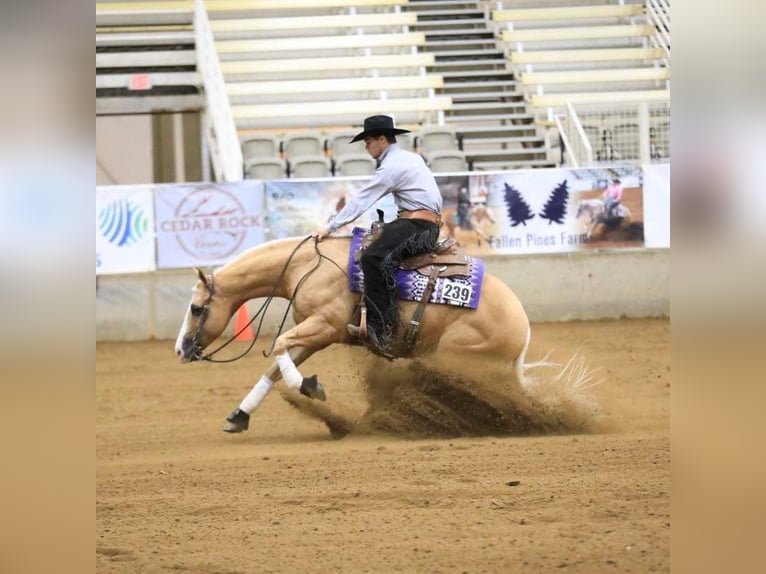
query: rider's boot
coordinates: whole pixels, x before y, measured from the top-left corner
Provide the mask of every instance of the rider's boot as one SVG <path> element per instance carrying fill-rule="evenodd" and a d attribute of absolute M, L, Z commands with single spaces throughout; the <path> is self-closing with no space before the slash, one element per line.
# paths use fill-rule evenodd
<path fill-rule="evenodd" d="M 367 339 L 376 349 L 382 353 L 387 354 L 391 341 L 391 337 L 384 337 L 386 336 L 379 337 L 374 327 L 368 323 L 366 333 L 367 331 Z M 347 324 L 347 331 L 352 337 L 361 338 L 361 327 L 351 324 Z"/>

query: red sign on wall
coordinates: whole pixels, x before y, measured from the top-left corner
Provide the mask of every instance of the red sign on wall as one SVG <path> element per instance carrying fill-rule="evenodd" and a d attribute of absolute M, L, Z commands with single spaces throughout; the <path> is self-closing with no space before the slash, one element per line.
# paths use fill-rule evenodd
<path fill-rule="evenodd" d="M 148 90 L 152 87 L 150 78 L 149 74 L 135 74 L 131 76 L 129 82 L 129 90 Z"/>

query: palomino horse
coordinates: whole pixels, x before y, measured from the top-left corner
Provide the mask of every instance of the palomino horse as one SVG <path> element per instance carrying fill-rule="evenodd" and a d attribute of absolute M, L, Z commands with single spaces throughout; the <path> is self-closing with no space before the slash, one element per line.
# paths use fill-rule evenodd
<path fill-rule="evenodd" d="M 475 232 L 479 239 L 478 242 L 480 246 L 482 239 L 489 244 L 489 238 L 485 233 L 483 228 L 486 222 L 497 223 L 490 209 L 485 204 L 475 204 L 470 207 L 468 213 L 468 219 L 471 231 Z M 458 226 L 457 222 L 448 217 L 445 222 L 448 231 L 448 235 L 451 239 L 455 237 L 455 230 Z"/>
<path fill-rule="evenodd" d="M 312 355 L 333 344 L 353 344 L 346 330 L 361 297 L 350 291 L 347 273 L 351 240 L 347 237 L 330 237 L 319 243 L 312 239 L 291 238 L 272 241 L 247 250 L 209 276 L 197 269 L 199 277 L 176 341 L 175 350 L 182 363 L 207 359 L 202 353 L 224 330 L 236 310 L 249 299 L 275 296 L 291 300 L 294 326 L 277 337 L 273 349 L 276 360 L 232 414 L 223 430 L 227 432 L 239 432 L 247 429 L 250 415 L 279 380 L 283 380 L 297 402 L 315 405 L 305 410 L 329 423 L 326 418 L 316 414 L 316 408 L 330 408 L 298 396 L 297 390 L 310 398 L 325 400 L 324 390 L 314 377 L 305 378 L 297 368 Z M 485 273 L 480 292 L 480 303 L 476 309 L 468 310 L 448 305 L 429 305 L 423 317 L 417 341 L 409 356 L 430 372 L 467 379 L 478 375 L 489 384 L 489 395 L 506 397 L 518 412 L 531 411 L 530 398 L 525 391 L 524 362 L 530 339 L 529 321 L 519 299 L 501 280 Z M 401 302 L 401 317 L 405 320 L 412 316 L 417 303 Z"/>
<path fill-rule="evenodd" d="M 632 217 L 629 209 L 621 203 L 617 207 L 617 216 L 607 218 L 605 204 L 602 199 L 594 198 L 592 199 L 584 199 L 580 201 L 576 214 L 577 218 L 587 215 L 587 236 L 589 240 L 595 235 L 597 236 L 610 228 L 624 227 L 629 225 Z"/>

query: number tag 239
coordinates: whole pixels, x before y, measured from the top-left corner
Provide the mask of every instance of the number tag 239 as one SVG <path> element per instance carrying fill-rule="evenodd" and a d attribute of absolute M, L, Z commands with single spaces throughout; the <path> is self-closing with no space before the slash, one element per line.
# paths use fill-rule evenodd
<path fill-rule="evenodd" d="M 442 297 L 448 304 L 464 306 L 470 304 L 472 293 L 472 286 L 448 280 L 445 280 L 442 291 Z"/>

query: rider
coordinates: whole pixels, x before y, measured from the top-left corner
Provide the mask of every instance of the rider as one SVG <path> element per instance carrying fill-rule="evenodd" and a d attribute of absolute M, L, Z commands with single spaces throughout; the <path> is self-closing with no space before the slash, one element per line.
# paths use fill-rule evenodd
<path fill-rule="evenodd" d="M 398 212 L 398 218 L 384 226 L 381 235 L 362 252 L 361 265 L 365 279 L 365 299 L 369 309 L 367 330 L 370 341 L 381 351 L 387 351 L 399 325 L 398 304 L 399 295 L 395 279 L 396 268 L 404 258 L 432 251 L 437 243 L 441 221 L 442 196 L 433 175 L 421 156 L 398 147 L 395 136 L 410 131 L 394 127 L 393 118 L 385 115 L 375 115 L 364 119 L 364 129 L 352 139 L 351 143 L 364 140 L 367 152 L 378 161 L 379 166 L 367 185 L 346 202 L 346 206 L 330 220 L 327 225 L 313 232 L 312 236 L 319 241 L 339 228 L 355 220 L 386 194 L 392 193 Z M 347 330 L 353 336 L 360 336 L 360 327 L 349 323 Z"/>
<path fill-rule="evenodd" d="M 458 226 L 464 230 L 471 230 L 470 221 L 470 210 L 472 205 L 470 195 L 466 187 L 462 186 L 460 189 L 457 196 L 457 200 L 456 217 Z"/>
<path fill-rule="evenodd" d="M 617 209 L 620 204 L 623 194 L 623 189 L 621 186 L 621 181 L 616 177 L 607 187 L 603 193 L 602 197 L 603 197 L 605 208 L 605 212 L 607 219 L 611 219 L 617 216 Z"/>

